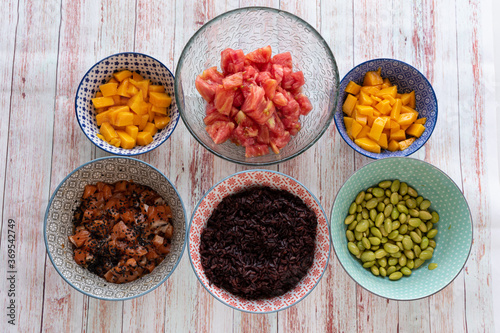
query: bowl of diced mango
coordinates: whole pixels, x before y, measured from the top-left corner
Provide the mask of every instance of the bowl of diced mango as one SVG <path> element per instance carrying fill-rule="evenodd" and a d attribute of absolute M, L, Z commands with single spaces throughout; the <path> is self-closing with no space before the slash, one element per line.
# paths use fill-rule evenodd
<path fill-rule="evenodd" d="M 169 138 L 178 123 L 179 115 L 174 96 L 174 75 L 166 66 L 156 59 L 144 54 L 132 52 L 125 52 L 112 55 L 99 61 L 84 75 L 77 90 L 75 101 L 75 109 L 78 122 L 85 135 L 98 147 L 112 154 L 129 156 L 142 154 L 152 150 L 159 146 Z"/>
<path fill-rule="evenodd" d="M 374 59 L 360 64 L 352 69 L 342 80 L 340 84 L 340 94 L 334 118 L 337 129 L 346 143 L 360 154 L 375 159 L 399 156 L 409 156 L 422 147 L 430 137 L 436 124 L 438 112 L 438 106 L 436 96 L 431 84 L 423 74 L 411 65 L 395 59 Z"/>

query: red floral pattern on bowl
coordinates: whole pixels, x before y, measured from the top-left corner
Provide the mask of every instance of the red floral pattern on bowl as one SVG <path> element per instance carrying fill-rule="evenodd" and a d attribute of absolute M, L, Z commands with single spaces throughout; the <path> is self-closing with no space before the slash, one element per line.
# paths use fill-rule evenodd
<path fill-rule="evenodd" d="M 194 271 L 202 285 L 216 298 L 223 303 L 242 311 L 257 313 L 264 313 L 282 310 L 295 304 L 309 294 L 319 282 L 327 266 L 330 252 L 330 236 L 327 218 L 318 200 L 298 181 L 282 173 L 266 170 L 251 170 L 234 174 L 218 183 L 201 199 L 193 214 L 189 231 L 188 245 L 189 255 Z M 201 265 L 199 251 L 201 233 L 210 215 L 224 197 L 253 186 L 268 186 L 275 189 L 285 190 L 301 198 L 315 213 L 318 219 L 318 223 L 314 259 L 313 264 L 306 275 L 294 289 L 278 297 L 261 300 L 249 300 L 233 295 L 225 290 L 210 284 Z"/>

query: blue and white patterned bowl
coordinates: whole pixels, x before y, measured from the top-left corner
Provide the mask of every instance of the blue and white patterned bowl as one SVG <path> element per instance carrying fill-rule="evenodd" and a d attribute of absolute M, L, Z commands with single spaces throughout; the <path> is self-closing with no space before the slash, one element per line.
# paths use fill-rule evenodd
<path fill-rule="evenodd" d="M 174 95 L 174 76 L 170 70 L 162 63 L 156 59 L 144 54 L 132 52 L 125 52 L 112 55 L 101 60 L 94 65 L 83 77 L 77 90 L 75 101 L 75 108 L 77 119 L 82 130 L 89 139 L 98 147 L 110 153 L 118 155 L 129 156 L 142 154 L 152 150 L 159 146 L 168 139 L 173 132 L 179 120 L 179 115 Z M 158 131 L 153 137 L 153 142 L 145 146 L 137 146 L 132 149 L 126 149 L 119 147 L 115 147 L 97 137 L 99 130 L 96 121 L 96 112 L 91 100 L 99 90 L 99 86 L 109 80 L 112 76 L 112 73 L 125 69 L 137 72 L 154 84 L 163 85 L 167 94 L 172 97 L 172 102 L 168 109 L 168 115 L 171 119 L 170 123 L 163 129 Z"/>
<path fill-rule="evenodd" d="M 396 157 L 378 160 L 361 168 L 348 179 L 337 194 L 332 210 L 330 221 L 333 247 L 338 259 L 346 271 L 360 286 L 377 295 L 394 300 L 413 300 L 429 296 L 440 291 L 453 281 L 465 265 L 471 249 L 473 236 L 473 230 L 472 219 L 468 205 L 461 191 L 448 175 L 430 164 L 416 159 L 403 157 Z M 435 238 L 436 246 L 433 257 L 417 269 L 413 269 L 412 275 L 395 281 L 373 275 L 369 269 L 363 268 L 361 262 L 347 250 L 346 226 L 344 220 L 348 214 L 349 207 L 356 197 L 358 193 L 387 179 L 392 180 L 398 179 L 412 187 L 423 197 L 431 201 L 430 211 L 437 211 L 441 218 L 438 223 L 434 225 L 439 231 Z M 431 271 L 427 268 L 429 263 L 437 263 L 438 267 Z"/>
<path fill-rule="evenodd" d="M 337 104 L 334 120 L 337 129 L 346 143 L 357 152 L 363 155 L 374 159 L 378 159 L 387 157 L 408 156 L 412 154 L 422 147 L 427 141 L 431 135 L 436 125 L 438 113 L 438 105 L 435 93 L 430 83 L 423 74 L 409 64 L 398 60 L 382 58 L 367 61 L 358 65 L 345 75 L 340 84 L 339 93 L 339 101 Z M 345 89 L 350 80 L 361 85 L 366 72 L 379 70 L 377 69 L 381 67 L 381 73 L 383 78 L 388 78 L 392 84 L 398 85 L 398 93 L 408 93 L 415 90 L 416 108 L 419 114 L 419 118 L 426 117 L 425 130 L 420 138 L 416 139 L 414 143 L 404 150 L 392 152 L 384 149 L 379 154 L 366 151 L 354 143 L 347 134 L 345 125 L 343 119 L 344 115 L 342 108 L 344 102 L 347 96 Z"/>

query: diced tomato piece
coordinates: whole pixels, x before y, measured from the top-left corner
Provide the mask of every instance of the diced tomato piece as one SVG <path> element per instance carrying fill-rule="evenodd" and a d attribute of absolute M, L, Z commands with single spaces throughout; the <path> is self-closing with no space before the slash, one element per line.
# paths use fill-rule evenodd
<path fill-rule="evenodd" d="M 274 105 L 272 101 L 266 101 L 264 98 L 262 101 L 257 108 L 257 109 L 249 111 L 246 114 L 250 117 L 257 123 L 261 125 L 265 124 L 270 117 L 274 114 L 275 109 Z"/>
<path fill-rule="evenodd" d="M 255 144 L 257 138 L 249 136 L 249 134 L 247 130 L 248 127 L 244 126 L 240 123 L 234 130 L 232 134 L 233 141 L 238 144 L 245 147 L 250 146 Z"/>
<path fill-rule="evenodd" d="M 218 111 L 213 102 L 211 102 L 206 105 L 206 112 L 205 110 L 206 115 L 209 115 L 213 113 L 218 113 Z"/>
<path fill-rule="evenodd" d="M 268 46 L 261 48 L 247 54 L 246 57 L 249 60 L 255 63 L 266 63 L 270 61 L 271 59 L 272 51 L 271 46 L 268 45 Z"/>
<path fill-rule="evenodd" d="M 260 125 L 259 128 L 258 134 L 256 140 L 257 138 L 257 142 L 263 144 L 269 144 L 270 140 L 269 128 L 268 127 L 264 125 Z"/>
<path fill-rule="evenodd" d="M 268 62 L 264 63 L 260 63 L 256 64 L 256 65 L 260 72 L 268 72 L 270 73 L 272 68 L 272 64 L 271 62 Z"/>
<path fill-rule="evenodd" d="M 289 132 L 288 131 L 284 131 L 283 135 L 277 136 L 272 135 L 270 139 L 271 143 L 272 143 L 279 149 L 281 149 L 285 147 L 289 142 L 291 140 L 291 136 Z"/>
<path fill-rule="evenodd" d="M 225 77 L 222 81 L 225 90 L 226 89 L 227 90 L 235 88 L 242 86 L 243 78 L 243 72 L 239 72 L 232 75 Z"/>
<path fill-rule="evenodd" d="M 216 90 L 216 92 L 214 102 L 215 106 L 220 113 L 225 115 L 229 115 L 230 114 L 233 103 L 234 96 L 235 92 L 233 89 L 226 90 L 222 85 L 219 85 Z"/>
<path fill-rule="evenodd" d="M 243 105 L 245 98 L 241 89 L 239 89 L 235 91 L 235 94 L 233 100 L 233 107 L 239 108 L 242 104 Z"/>
<path fill-rule="evenodd" d="M 205 125 L 210 125 L 217 121 L 223 121 L 228 122 L 230 121 L 229 117 L 225 116 L 218 112 L 214 112 L 216 113 L 211 113 L 204 118 L 204 121 Z"/>
<path fill-rule="evenodd" d="M 277 136 L 279 136 L 283 135 L 284 131 L 284 126 L 281 120 L 277 115 L 275 112 L 271 118 L 266 122 L 266 126 L 269 128 L 270 134 Z"/>
<path fill-rule="evenodd" d="M 295 98 L 298 103 L 300 107 L 300 114 L 305 116 L 311 111 L 313 107 L 310 101 L 307 96 L 302 93 L 298 93 L 300 94 L 295 95 Z"/>
<path fill-rule="evenodd" d="M 204 80 L 212 81 L 214 83 L 221 84 L 223 83 L 223 79 L 224 77 L 222 73 L 218 72 L 217 68 L 218 67 L 214 66 L 203 71 L 202 75 L 201 73 L 201 78 Z"/>
<path fill-rule="evenodd" d="M 243 78 L 244 81 L 255 81 L 259 73 L 258 69 L 257 69 L 253 66 L 249 65 L 244 67 Z"/>
<path fill-rule="evenodd" d="M 198 91 L 203 98 L 209 103 L 213 101 L 216 91 L 218 84 L 207 81 L 202 79 L 200 75 L 196 78 L 195 82 L 195 86 Z"/>
<path fill-rule="evenodd" d="M 251 87 L 250 85 L 250 94 L 246 97 L 245 101 L 241 107 L 241 110 L 245 112 L 251 110 L 255 110 L 259 104 L 263 101 L 265 94 L 265 90 L 261 87 L 256 85 L 252 85 Z"/>
<path fill-rule="evenodd" d="M 280 107 L 279 109 L 284 117 L 288 117 L 288 118 L 292 117 L 294 119 L 298 119 L 300 115 L 300 107 L 298 103 L 295 99 L 291 98 L 293 99 L 289 99 L 287 105 L 285 106 Z"/>
<path fill-rule="evenodd" d="M 239 111 L 239 109 L 237 109 L 237 108 L 233 106 L 231 109 L 230 116 L 229 114 L 230 119 L 234 119 L 234 118 Z M 234 106 L 234 102 L 233 100 L 233 104 Z"/>
<path fill-rule="evenodd" d="M 224 142 L 231 136 L 232 130 L 233 132 L 235 125 L 231 122 L 217 121 L 212 124 L 206 127 L 206 130 L 216 145 Z"/>
<path fill-rule="evenodd" d="M 284 67 L 283 70 L 283 78 L 281 84 L 282 88 L 287 90 L 291 89 L 293 84 L 295 81 L 294 77 L 292 75 L 292 71 L 290 68 L 286 67 Z"/>
<path fill-rule="evenodd" d="M 242 50 L 235 50 L 228 48 L 221 52 L 221 67 L 225 75 L 232 74 L 243 71 L 245 64 L 245 56 Z"/>
<path fill-rule="evenodd" d="M 276 89 L 277 85 L 278 87 L 278 83 L 276 80 L 272 79 L 268 79 L 263 82 L 262 86 L 265 91 L 266 97 L 271 100 L 275 97 Z"/>
<path fill-rule="evenodd" d="M 284 94 L 280 92 L 276 92 L 274 97 L 273 99 L 273 103 L 277 106 L 284 106 L 288 104 L 288 101 Z"/>
<path fill-rule="evenodd" d="M 263 83 L 267 80 L 272 78 L 272 76 L 270 72 L 266 71 L 264 72 L 260 72 L 257 77 L 256 82 L 258 84 L 262 86 Z"/>
<path fill-rule="evenodd" d="M 298 120 L 294 121 L 293 119 L 285 118 L 282 119 L 282 120 L 285 130 L 289 131 L 292 136 L 297 134 L 300 129 L 301 129 L 301 125 L 299 121 Z"/>
<path fill-rule="evenodd" d="M 272 66 L 271 73 L 276 81 L 280 84 L 282 80 L 284 72 L 283 70 L 283 66 L 278 64 L 273 64 Z"/>
<path fill-rule="evenodd" d="M 248 146 L 245 149 L 245 156 L 248 157 L 253 157 L 265 155 L 269 154 L 269 148 L 267 144 L 254 144 L 256 145 Z"/>
<path fill-rule="evenodd" d="M 290 69 L 292 69 L 292 57 L 290 53 L 291 52 L 285 52 L 283 53 L 277 54 L 271 58 L 273 59 L 270 61 L 274 64 L 278 64 L 284 66 L 282 67 L 287 67 Z"/>
<path fill-rule="evenodd" d="M 292 90 L 294 90 L 298 89 L 305 84 L 305 81 L 304 76 L 302 71 L 298 71 L 291 74 L 292 78 L 293 76 L 294 81 L 291 87 Z"/>

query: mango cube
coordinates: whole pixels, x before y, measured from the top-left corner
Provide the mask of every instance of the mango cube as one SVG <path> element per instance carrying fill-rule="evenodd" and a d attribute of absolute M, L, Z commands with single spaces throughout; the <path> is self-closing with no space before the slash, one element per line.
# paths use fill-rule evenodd
<path fill-rule="evenodd" d="M 391 119 L 397 120 L 399 117 L 401 112 L 402 104 L 402 100 L 397 98 L 392 108 L 390 115 Z"/>
<path fill-rule="evenodd" d="M 153 123 L 149 122 L 148 122 L 143 130 L 145 132 L 149 132 L 153 137 L 156 134 L 158 129 L 157 128 Z"/>
<path fill-rule="evenodd" d="M 399 144 L 399 148 L 400 150 L 404 150 L 408 148 L 415 140 L 415 138 L 408 138 L 410 139 L 403 140 L 398 143 Z"/>
<path fill-rule="evenodd" d="M 107 83 L 99 86 L 101 92 L 104 97 L 109 97 L 117 94 L 118 83 Z"/>
<path fill-rule="evenodd" d="M 399 150 L 399 145 L 397 141 L 396 140 L 392 140 L 389 142 L 388 149 L 389 151 L 393 152 Z"/>
<path fill-rule="evenodd" d="M 121 82 L 125 79 L 126 79 L 132 76 L 132 72 L 128 70 L 123 70 L 121 71 L 113 74 L 113 75 L 115 79 Z"/>
<path fill-rule="evenodd" d="M 362 91 L 361 91 L 359 95 L 359 104 L 364 105 L 370 105 L 374 104 L 374 100 L 370 97 L 370 95 Z"/>
<path fill-rule="evenodd" d="M 142 91 L 139 90 L 136 94 L 131 97 L 127 104 L 130 108 L 133 111 L 137 114 L 142 114 L 146 113 L 143 107 L 143 102 L 144 104 L 143 98 Z"/>
<path fill-rule="evenodd" d="M 149 85 L 149 89 L 148 87 L 149 92 L 161 92 L 159 93 L 165 92 L 165 88 L 161 85 Z"/>
<path fill-rule="evenodd" d="M 124 112 L 119 112 L 116 116 L 116 118 L 113 124 L 116 126 L 120 126 L 121 127 L 126 126 L 133 125 L 133 120 L 134 114 L 131 112 L 126 111 Z"/>
<path fill-rule="evenodd" d="M 144 146 L 152 142 L 153 142 L 153 138 L 150 132 L 146 132 L 142 131 L 144 132 L 138 132 L 136 141 L 137 145 L 139 145 Z"/>
<path fill-rule="evenodd" d="M 425 127 L 421 124 L 417 124 L 415 123 L 411 125 L 410 126 L 406 131 L 406 133 L 415 137 L 419 138 L 425 130 Z"/>
<path fill-rule="evenodd" d="M 367 135 L 376 142 L 378 142 L 385 126 L 386 120 L 388 120 L 383 118 L 379 117 L 374 121 L 370 131 Z"/>
<path fill-rule="evenodd" d="M 383 100 L 381 101 L 375 105 L 375 108 L 385 115 L 390 113 L 392 109 L 391 105 L 389 100 Z"/>
<path fill-rule="evenodd" d="M 165 93 L 153 92 L 151 92 L 149 98 L 149 102 L 153 105 L 159 107 L 167 107 L 171 104 L 172 98 Z"/>
<path fill-rule="evenodd" d="M 117 89 L 117 94 L 124 97 L 129 97 L 132 96 L 128 94 L 129 82 L 129 80 L 127 79 L 123 79 L 125 80 L 121 81 Z"/>
<path fill-rule="evenodd" d="M 116 132 L 121 141 L 120 144 L 121 147 L 127 149 L 135 148 L 136 140 L 134 139 L 128 134 L 124 131 L 120 130 L 117 130 Z"/>
<path fill-rule="evenodd" d="M 393 133 L 391 133 L 390 140 L 401 141 L 406 139 L 406 135 L 404 130 L 401 129 Z"/>
<path fill-rule="evenodd" d="M 382 84 L 384 83 L 382 78 L 381 75 L 381 68 L 379 68 L 378 71 L 369 71 L 365 74 L 363 84 L 363 86 L 373 86 L 377 85 Z"/>
<path fill-rule="evenodd" d="M 113 98 L 109 97 L 95 97 L 97 98 L 92 98 L 92 101 L 95 108 L 102 108 L 112 106 L 115 104 Z"/>
<path fill-rule="evenodd" d="M 345 92 L 350 93 L 348 94 L 356 95 L 360 92 L 361 86 L 352 81 L 350 81 L 347 85 L 345 89 Z"/>
<path fill-rule="evenodd" d="M 142 76 L 138 73 L 134 71 L 132 74 L 132 79 L 136 81 L 140 81 L 144 80 L 143 76 Z"/>
<path fill-rule="evenodd" d="M 154 123 L 157 129 L 162 129 L 166 127 L 169 123 L 170 121 L 170 117 L 166 116 L 155 116 L 154 119 Z"/>
<path fill-rule="evenodd" d="M 377 143 L 379 144 L 381 148 L 386 149 L 388 149 L 388 137 L 386 133 L 382 133 L 380 137 L 380 138 Z"/>
<path fill-rule="evenodd" d="M 153 105 L 151 108 L 151 111 L 159 114 L 166 115 L 167 115 L 167 108 L 159 107 L 157 107 Z"/>
<path fill-rule="evenodd" d="M 355 121 L 352 122 L 352 126 L 351 133 L 353 138 L 356 138 L 361 131 L 363 127 L 359 122 Z"/>
<path fill-rule="evenodd" d="M 135 141 L 137 137 L 137 135 L 139 131 L 138 127 L 133 125 L 128 125 L 130 126 L 126 126 L 125 131 L 128 135 L 130 135 Z"/>
<path fill-rule="evenodd" d="M 118 137 L 118 136 L 115 130 L 111 125 L 109 122 L 103 122 L 100 128 L 100 134 L 104 136 L 105 140 L 109 142 L 112 138 L 114 138 Z"/>
<path fill-rule="evenodd" d="M 381 149 L 380 145 L 378 145 L 378 143 L 374 141 L 369 138 L 361 138 L 355 140 L 355 143 L 363 149 L 374 153 L 380 153 Z"/>
<path fill-rule="evenodd" d="M 345 101 L 343 105 L 343 112 L 349 116 L 351 116 L 353 110 L 356 105 L 357 101 L 357 98 L 350 94 L 348 94 Z"/>

